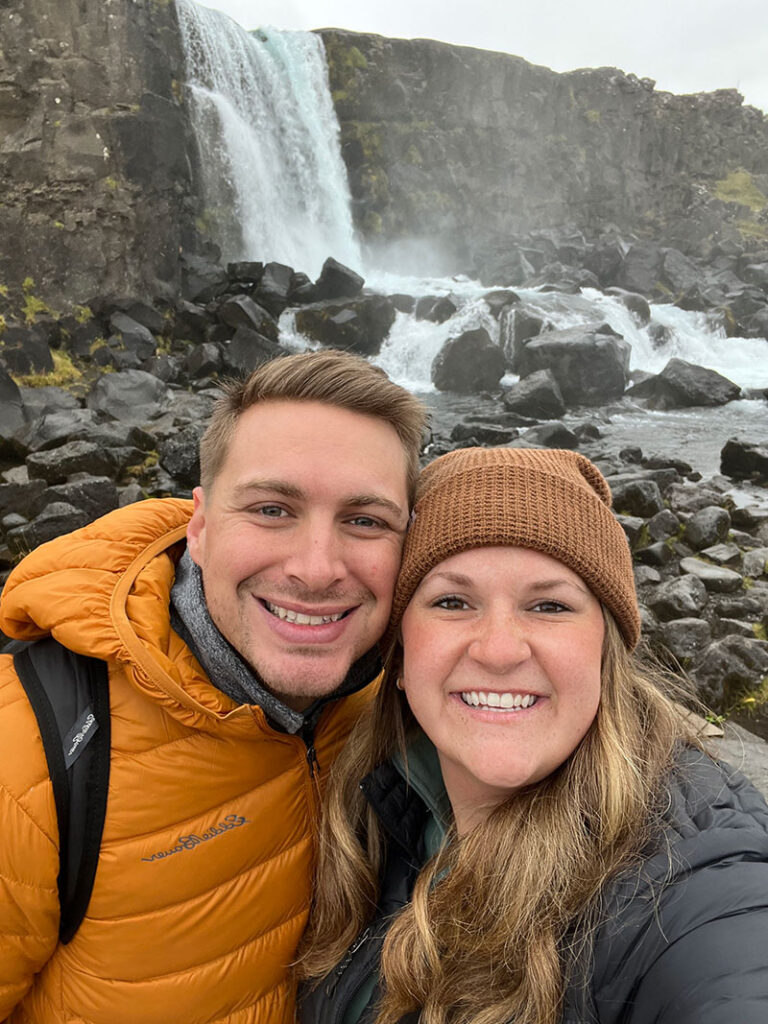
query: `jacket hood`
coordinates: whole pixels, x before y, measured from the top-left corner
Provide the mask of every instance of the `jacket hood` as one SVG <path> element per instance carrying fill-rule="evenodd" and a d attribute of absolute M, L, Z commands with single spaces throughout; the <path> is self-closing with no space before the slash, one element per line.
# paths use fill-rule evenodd
<path fill-rule="evenodd" d="M 212 686 L 193 654 L 171 629 L 167 607 L 177 562 L 183 552 L 187 525 L 193 509 L 191 501 L 179 499 L 150 499 L 113 511 L 83 528 L 39 546 L 14 569 L 5 586 L 0 603 L 0 629 L 14 639 L 29 641 L 50 635 L 74 652 L 131 665 L 134 684 L 154 699 L 159 699 L 178 717 L 193 719 L 199 727 L 212 713 L 217 719 L 239 709 L 235 702 Z"/>

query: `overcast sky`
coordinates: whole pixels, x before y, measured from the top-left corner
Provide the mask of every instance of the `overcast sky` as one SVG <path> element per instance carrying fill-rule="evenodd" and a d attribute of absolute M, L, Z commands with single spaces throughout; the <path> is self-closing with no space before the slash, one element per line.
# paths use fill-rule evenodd
<path fill-rule="evenodd" d="M 425 37 L 511 53 L 561 72 L 582 67 L 610 66 L 656 80 L 658 89 L 681 93 L 737 87 L 746 101 L 768 112 L 768 0 L 615 0 L 471 0 L 461 5 L 440 0 L 209 0 L 203 5 L 223 10 L 248 29 L 263 26 L 305 30 L 331 26 L 406 38 Z"/>

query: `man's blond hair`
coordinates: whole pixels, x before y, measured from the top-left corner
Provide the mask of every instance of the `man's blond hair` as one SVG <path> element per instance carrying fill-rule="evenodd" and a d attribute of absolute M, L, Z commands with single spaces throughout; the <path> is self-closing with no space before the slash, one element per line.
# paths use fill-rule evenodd
<path fill-rule="evenodd" d="M 210 490 L 225 461 L 239 417 L 251 406 L 270 401 L 313 401 L 375 417 L 389 423 L 397 433 L 406 455 L 408 494 L 412 505 L 419 468 L 419 458 L 426 422 L 426 410 L 423 404 L 407 390 L 391 381 L 385 372 L 357 355 L 336 350 L 299 353 L 272 360 L 255 370 L 247 379 L 225 382 L 200 445 L 201 484 L 205 490 Z"/>

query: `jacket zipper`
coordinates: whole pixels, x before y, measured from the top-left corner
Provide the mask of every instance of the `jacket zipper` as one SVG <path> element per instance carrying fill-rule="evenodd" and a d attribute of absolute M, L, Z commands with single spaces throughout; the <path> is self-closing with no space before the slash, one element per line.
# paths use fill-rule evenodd
<path fill-rule="evenodd" d="M 332 997 L 339 982 L 342 976 L 350 965 L 356 954 L 369 938 L 373 927 L 370 924 L 358 937 L 349 948 L 345 956 L 335 969 L 331 978 L 327 983 L 325 987 L 326 994 L 329 998 Z"/>

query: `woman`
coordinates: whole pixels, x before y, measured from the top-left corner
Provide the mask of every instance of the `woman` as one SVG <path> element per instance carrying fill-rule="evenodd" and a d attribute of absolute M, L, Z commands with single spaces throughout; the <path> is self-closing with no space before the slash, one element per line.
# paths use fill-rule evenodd
<path fill-rule="evenodd" d="M 424 470 L 395 595 L 390 633 L 396 639 L 389 668 L 371 715 L 359 725 L 336 767 L 328 792 L 315 905 L 298 971 L 307 981 L 300 1013 L 302 1023 L 452 1024 L 764 1024 L 768 1017 L 768 806 L 744 778 L 701 752 L 671 698 L 671 685 L 632 656 L 641 631 L 630 554 L 621 528 L 610 511 L 610 490 L 596 467 L 575 452 L 465 448 L 438 459 Z"/>

